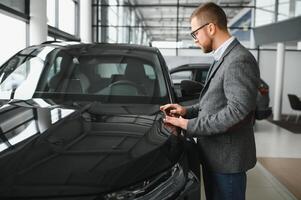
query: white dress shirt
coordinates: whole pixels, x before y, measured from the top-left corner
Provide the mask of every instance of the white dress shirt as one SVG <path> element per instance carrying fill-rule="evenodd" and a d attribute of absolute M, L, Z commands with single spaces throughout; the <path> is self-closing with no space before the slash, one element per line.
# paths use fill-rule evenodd
<path fill-rule="evenodd" d="M 231 37 L 227 40 L 220 46 L 214 51 L 213 52 L 213 56 L 215 61 L 217 61 L 221 58 L 223 54 L 230 44 L 234 41 L 235 37 L 233 36 Z"/>
<path fill-rule="evenodd" d="M 234 41 L 235 37 L 233 36 L 231 37 L 227 40 L 220 46 L 214 51 L 212 53 L 214 58 L 214 62 L 211 65 L 209 69 L 207 74 L 206 81 L 207 82 L 212 70 L 212 69 L 217 61 L 221 58 L 223 54 L 229 45 Z"/>

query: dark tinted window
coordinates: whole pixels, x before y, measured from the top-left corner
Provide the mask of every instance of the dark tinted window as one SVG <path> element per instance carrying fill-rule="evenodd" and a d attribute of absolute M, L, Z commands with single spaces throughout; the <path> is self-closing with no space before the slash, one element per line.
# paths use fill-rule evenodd
<path fill-rule="evenodd" d="M 198 69 L 196 70 L 195 81 L 197 81 L 203 83 L 205 83 L 208 71 L 209 70 L 202 70 L 204 69 L 200 70 L 202 69 Z"/>
<path fill-rule="evenodd" d="M 156 99 L 167 100 L 168 96 L 161 66 L 156 55 L 152 54 L 142 56 L 141 52 L 138 53 L 132 52 L 125 55 L 121 52 L 111 52 L 104 55 L 100 55 L 94 51 L 81 53 L 80 51 L 61 50 L 50 46 L 32 50 L 26 49 L 16 56 L 3 66 L 0 76 L 0 87 L 1 93 L 0 98 L 5 99 L 28 99 L 33 97 L 51 98 L 60 95 L 63 99 L 73 94 L 73 100 L 78 99 L 85 98 L 89 100 L 105 99 L 109 102 L 109 96 L 121 97 L 125 99 L 133 97 L 135 101 L 139 102 L 139 98 L 148 99 L 146 102 L 140 101 L 140 103 L 154 102 Z"/>

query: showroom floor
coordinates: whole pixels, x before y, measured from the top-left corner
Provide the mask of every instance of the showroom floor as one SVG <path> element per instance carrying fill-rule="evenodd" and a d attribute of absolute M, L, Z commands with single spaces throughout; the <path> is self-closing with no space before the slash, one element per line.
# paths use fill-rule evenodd
<path fill-rule="evenodd" d="M 258 162 L 256 166 L 248 172 L 247 195 L 247 200 L 296 200 L 299 192 L 301 191 L 301 173 L 300 169 L 301 159 L 301 134 L 294 134 L 267 121 L 264 120 L 256 122 L 255 129 L 255 133 Z M 205 199 L 202 186 L 202 200 Z"/>

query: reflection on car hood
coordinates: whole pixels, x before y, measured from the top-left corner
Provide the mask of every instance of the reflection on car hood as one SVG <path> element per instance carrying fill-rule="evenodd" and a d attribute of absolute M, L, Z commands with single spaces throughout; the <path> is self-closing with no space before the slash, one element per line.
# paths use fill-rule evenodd
<path fill-rule="evenodd" d="M 96 194 L 101 194 L 129 186 L 145 180 L 165 170 L 174 164 L 181 152 L 181 142 L 169 132 L 173 131 L 162 124 L 162 114 L 154 112 L 160 105 L 139 106 L 103 105 L 99 104 L 78 108 L 65 108 L 61 106 L 36 104 L 37 100 L 26 101 L 13 102 L 3 105 L 0 109 L 0 126 L 2 130 L 0 140 L 0 198 L 6 196 L 54 196 Z M 153 114 L 147 115 L 141 115 L 143 110 Z"/>

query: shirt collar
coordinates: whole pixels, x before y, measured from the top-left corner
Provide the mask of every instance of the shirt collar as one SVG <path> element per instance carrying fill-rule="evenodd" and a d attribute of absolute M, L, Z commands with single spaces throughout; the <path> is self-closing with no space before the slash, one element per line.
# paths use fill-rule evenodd
<path fill-rule="evenodd" d="M 230 44 L 234 41 L 235 37 L 233 36 L 231 37 L 227 40 L 220 46 L 214 51 L 213 52 L 213 56 L 215 61 L 217 61 L 221 58 L 223 54 Z"/>

